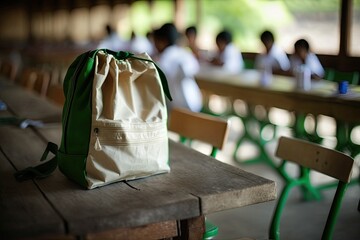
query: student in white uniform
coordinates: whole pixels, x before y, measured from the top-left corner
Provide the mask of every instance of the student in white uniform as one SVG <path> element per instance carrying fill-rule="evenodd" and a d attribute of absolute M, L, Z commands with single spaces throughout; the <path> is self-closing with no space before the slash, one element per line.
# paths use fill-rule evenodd
<path fill-rule="evenodd" d="M 275 73 L 279 73 L 288 71 L 290 68 L 290 62 L 286 54 L 280 47 L 275 44 L 274 36 L 273 35 L 270 31 L 266 30 L 261 34 L 260 38 L 265 48 L 266 52 L 262 54 L 257 55 L 256 59 L 255 60 L 255 68 L 261 70 L 268 68 L 270 68 L 271 71 Z"/>
<path fill-rule="evenodd" d="M 174 101 L 168 102 L 168 106 L 169 110 L 174 107 L 181 107 L 189 109 L 193 111 L 200 111 L 202 106 L 202 98 L 200 90 L 194 79 L 194 75 L 199 71 L 199 63 L 192 53 L 177 45 L 178 33 L 175 26 L 170 23 L 166 23 L 161 28 L 154 31 L 154 40 L 155 46 L 159 53 L 158 58 L 154 58 L 167 77 L 170 91 Z"/>
<path fill-rule="evenodd" d="M 186 27 L 185 34 L 187 41 L 187 46 L 192 52 L 197 59 L 200 59 L 200 50 L 198 46 L 197 45 L 197 29 L 195 26 L 191 26 L 187 28 Z"/>
<path fill-rule="evenodd" d="M 210 63 L 216 66 L 220 66 L 227 72 L 232 74 L 236 74 L 242 71 L 244 64 L 241 52 L 235 46 L 232 42 L 232 34 L 227 31 L 223 31 L 218 34 L 216 38 L 216 42 L 218 49 L 218 53 L 216 57 L 210 61 Z"/>
<path fill-rule="evenodd" d="M 314 79 L 320 79 L 324 77 L 325 71 L 316 55 L 310 51 L 310 47 L 308 42 L 304 39 L 299 39 L 299 40 L 295 42 L 294 46 L 295 50 L 294 54 L 291 56 L 290 60 L 291 64 L 291 68 L 293 72 L 296 71 L 297 68 L 302 65 L 306 66 L 311 72 L 311 77 Z"/>
<path fill-rule="evenodd" d="M 110 25 L 106 25 L 106 27 L 107 37 L 106 37 L 101 41 L 100 42 L 97 47 L 99 49 L 109 49 L 115 51 L 127 51 L 129 47 L 128 44 L 128 42 L 121 38 L 115 30 L 114 31 Z"/>
<path fill-rule="evenodd" d="M 129 43 L 129 51 L 133 53 L 146 53 L 150 56 L 152 56 L 154 53 L 154 47 L 153 45 L 147 37 L 136 35 L 135 32 L 132 32 L 131 37 L 131 39 Z"/>

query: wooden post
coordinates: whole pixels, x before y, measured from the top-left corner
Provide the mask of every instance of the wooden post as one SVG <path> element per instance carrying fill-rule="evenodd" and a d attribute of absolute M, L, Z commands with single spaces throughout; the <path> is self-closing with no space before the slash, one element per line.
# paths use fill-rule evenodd
<path fill-rule="evenodd" d="M 185 28 L 184 15 L 186 14 L 184 6 L 184 1 L 182 0 L 176 0 L 174 1 L 175 21 L 175 26 L 177 27 L 178 31 L 183 31 Z"/>
<path fill-rule="evenodd" d="M 180 236 L 173 239 L 177 240 L 193 240 L 202 239 L 205 231 L 205 219 L 204 215 L 200 215 L 202 216 L 191 218 L 192 219 L 182 220 L 180 222 Z"/>
<path fill-rule="evenodd" d="M 338 59 L 338 66 L 341 70 L 346 64 L 346 60 L 347 56 L 348 56 L 351 36 L 350 35 L 351 30 L 352 14 L 353 4 L 353 0 L 342 0 L 341 2 L 340 17 L 340 41 Z"/>
<path fill-rule="evenodd" d="M 28 33 L 27 39 L 27 43 L 33 43 L 35 38 L 34 36 L 33 29 L 33 18 L 34 16 L 33 11 L 34 13 L 33 4 L 29 1 L 27 2 L 26 3 L 27 15 Z"/>
<path fill-rule="evenodd" d="M 200 0 L 196 0 L 196 25 L 198 28 L 201 24 L 202 18 L 202 6 L 201 2 L 203 1 Z"/>

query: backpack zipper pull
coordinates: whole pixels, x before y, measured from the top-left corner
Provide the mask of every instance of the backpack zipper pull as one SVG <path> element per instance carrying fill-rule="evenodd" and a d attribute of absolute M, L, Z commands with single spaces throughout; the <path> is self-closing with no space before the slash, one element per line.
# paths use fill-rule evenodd
<path fill-rule="evenodd" d="M 102 149 L 102 147 L 99 140 L 98 134 L 99 130 L 98 128 L 94 128 L 94 132 L 96 137 L 96 139 L 95 143 L 94 148 L 96 151 L 101 151 Z"/>

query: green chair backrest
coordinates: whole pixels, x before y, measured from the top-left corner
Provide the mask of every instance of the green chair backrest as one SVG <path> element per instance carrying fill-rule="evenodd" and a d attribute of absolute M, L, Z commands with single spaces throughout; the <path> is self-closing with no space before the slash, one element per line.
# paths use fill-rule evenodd
<path fill-rule="evenodd" d="M 335 71 L 334 74 L 333 81 L 338 82 L 343 81 L 347 81 L 351 84 L 356 85 L 358 85 L 359 81 L 359 72 L 356 71 L 350 72 Z"/>
<path fill-rule="evenodd" d="M 302 140 L 284 137 L 280 137 L 279 141 L 276 156 L 284 160 L 281 166 L 282 170 L 284 170 L 286 161 L 290 161 L 299 165 L 302 169 L 302 171 L 312 169 L 339 180 L 338 185 L 331 207 L 324 230 L 323 229 L 322 239 L 332 239 L 332 237 L 336 221 L 341 205 L 342 200 L 351 176 L 354 160 L 349 156 L 335 150 L 329 149 L 319 145 Z M 280 196 L 276 206 L 270 227 L 269 238 L 277 240 L 280 239 L 280 219 L 291 189 L 296 186 L 303 186 L 308 183 L 308 180 L 303 177 L 295 178 L 285 175 L 286 184 Z"/>
<path fill-rule="evenodd" d="M 334 81 L 335 69 L 329 68 L 325 68 L 325 74 L 324 79 L 331 81 Z"/>
<path fill-rule="evenodd" d="M 245 59 L 244 57 L 244 68 L 247 69 L 254 69 L 255 67 L 255 61 L 252 59 Z"/>

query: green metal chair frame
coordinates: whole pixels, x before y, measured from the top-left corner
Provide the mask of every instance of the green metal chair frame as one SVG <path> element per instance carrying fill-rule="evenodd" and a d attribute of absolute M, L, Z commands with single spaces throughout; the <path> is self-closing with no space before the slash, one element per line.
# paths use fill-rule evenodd
<path fill-rule="evenodd" d="M 349 84 L 357 85 L 359 84 L 359 80 L 360 74 L 358 71 L 348 71 L 350 72 L 339 71 L 335 69 L 331 68 L 325 68 L 325 75 L 324 79 L 331 81 L 338 82 L 345 80 L 349 82 Z"/>
<path fill-rule="evenodd" d="M 342 200 L 346 190 L 347 186 L 350 181 L 354 160 L 349 156 L 335 150 L 329 149 L 319 145 L 302 140 L 284 137 L 280 137 L 278 147 L 276 152 L 276 156 L 284 160 L 280 167 L 286 182 L 286 184 L 279 198 L 273 216 L 270 227 L 269 238 L 276 240 L 280 239 L 280 222 L 281 216 L 291 190 L 296 186 L 305 187 L 309 182 L 308 176 L 310 168 L 317 171 L 332 177 L 338 180 L 338 185 L 330 210 L 322 236 L 322 239 L 332 239 L 337 217 L 341 207 Z M 299 165 L 301 172 L 299 178 L 290 177 L 285 170 L 285 165 L 288 160 Z"/>
<path fill-rule="evenodd" d="M 265 108 L 266 114 L 263 119 L 258 119 L 255 115 L 253 111 L 251 106 L 248 106 L 248 116 L 238 116 L 235 112 L 234 115 L 240 117 L 244 125 L 244 134 L 237 140 L 234 152 L 233 153 L 233 158 L 238 162 L 244 164 L 264 163 L 276 170 L 276 166 L 272 160 L 268 155 L 265 149 L 265 145 L 276 137 L 276 126 L 270 122 L 268 118 L 268 114 L 269 110 Z M 245 161 L 238 160 L 237 152 L 244 141 L 248 141 L 256 145 L 259 151 L 259 155 L 251 159 Z M 262 133 L 265 127 L 270 126 L 274 128 L 274 134 L 270 140 L 266 140 L 262 137 Z M 257 124 L 258 128 L 258 133 L 254 134 L 250 131 L 251 127 L 249 126 L 252 124 Z"/>
<path fill-rule="evenodd" d="M 221 118 L 209 115 L 204 113 L 192 112 L 186 109 L 174 108 L 170 114 L 169 124 L 168 129 L 180 135 L 180 142 L 184 143 L 188 140 L 199 140 L 205 143 L 212 145 L 212 149 L 210 155 L 215 158 L 218 150 L 223 148 L 228 135 L 229 129 L 229 125 L 228 121 Z M 205 231 L 203 239 L 210 239 L 214 237 L 218 234 L 218 227 L 206 220 L 205 223 Z"/>
<path fill-rule="evenodd" d="M 356 71 L 348 72 L 339 71 L 335 70 L 334 72 L 332 81 L 339 82 L 345 80 L 349 82 L 349 84 L 358 85 L 359 81 L 359 72 Z"/>
<path fill-rule="evenodd" d="M 268 113 L 268 108 L 264 119 L 259 119 L 255 116 L 254 111 L 254 106 L 249 106 L 247 103 L 247 113 L 245 116 L 241 116 L 235 111 L 234 106 L 234 99 L 228 98 L 229 103 L 231 103 L 230 107 L 220 114 L 217 114 L 212 111 L 209 106 L 209 99 L 210 93 L 203 93 L 203 107 L 201 111 L 203 113 L 208 114 L 219 117 L 227 118 L 233 116 L 239 117 L 244 125 L 244 133 L 237 141 L 233 156 L 236 161 L 242 164 L 249 164 L 264 163 L 276 170 L 276 166 L 268 155 L 265 149 L 265 146 L 267 143 L 275 138 L 276 125 L 272 124 L 269 120 L 267 115 Z M 243 161 L 237 157 L 237 153 L 241 145 L 244 141 L 248 141 L 255 145 L 259 149 L 259 154 L 254 158 Z M 273 138 L 268 141 L 262 138 L 262 133 L 263 129 L 268 126 L 274 127 L 274 133 Z M 257 124 L 259 128 L 258 133 L 254 133 L 249 130 L 249 124 Z M 249 59 L 250 62 L 254 60 Z"/>
<path fill-rule="evenodd" d="M 349 151 L 354 158 L 359 152 L 359 146 L 355 144 L 351 141 L 350 135 L 352 130 L 357 124 L 351 124 L 341 121 L 336 120 L 337 128 L 336 135 L 338 143 L 337 144 L 336 149 L 340 151 Z M 354 85 L 358 85 L 359 83 L 359 79 L 360 75 L 358 71 L 349 72 L 345 72 L 334 70 L 333 78 L 332 81 L 339 82 L 343 80 L 347 80 L 350 84 Z"/>
<path fill-rule="evenodd" d="M 254 69 L 255 67 L 255 60 L 247 58 L 245 58 L 243 59 L 244 63 L 244 68 L 247 69 Z"/>

